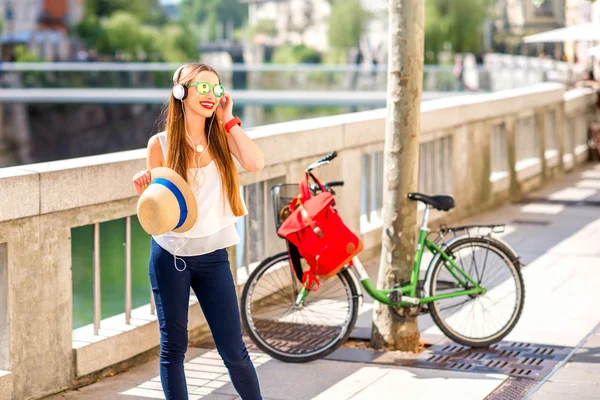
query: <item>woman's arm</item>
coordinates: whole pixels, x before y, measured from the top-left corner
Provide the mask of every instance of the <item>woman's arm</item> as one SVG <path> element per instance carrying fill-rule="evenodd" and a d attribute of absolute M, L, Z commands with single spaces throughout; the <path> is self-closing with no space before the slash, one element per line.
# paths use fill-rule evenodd
<path fill-rule="evenodd" d="M 158 134 L 151 136 L 148 142 L 146 159 L 147 165 L 147 169 L 150 170 L 157 167 L 163 166 L 163 158 L 162 151 Z"/>
<path fill-rule="evenodd" d="M 231 128 L 229 134 L 227 134 L 227 141 L 232 154 L 236 157 L 244 169 L 251 172 L 257 172 L 263 169 L 264 165 L 264 156 L 262 150 L 248 136 L 239 125 L 236 125 Z M 228 121 L 234 117 L 226 120 Z"/>
<path fill-rule="evenodd" d="M 264 155 L 262 151 L 244 131 L 239 125 L 235 125 L 230 130 L 227 136 L 228 145 L 232 154 L 240 163 L 243 168 L 251 172 L 258 172 L 264 168 Z M 229 94 L 225 92 L 221 100 L 222 107 L 217 109 L 217 116 L 223 125 L 230 121 L 233 117 L 232 111 L 233 107 L 233 103 Z"/>
<path fill-rule="evenodd" d="M 158 135 L 154 135 L 149 139 L 147 147 L 146 160 L 147 169 L 140 172 L 133 176 L 134 188 L 139 196 L 140 196 L 149 184 L 151 179 L 150 170 L 156 167 L 159 167 L 163 165 L 163 161 L 162 152 Z"/>

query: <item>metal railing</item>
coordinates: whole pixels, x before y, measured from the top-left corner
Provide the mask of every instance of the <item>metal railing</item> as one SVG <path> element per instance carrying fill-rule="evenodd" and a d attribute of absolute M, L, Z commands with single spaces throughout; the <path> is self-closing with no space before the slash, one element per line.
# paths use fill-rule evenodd
<path fill-rule="evenodd" d="M 102 314 L 101 275 L 101 256 L 100 223 L 98 222 L 93 224 L 93 329 L 94 335 L 98 335 L 101 328 Z M 131 228 L 131 216 L 125 217 L 125 239 L 123 244 L 124 248 L 124 281 L 125 285 L 124 298 L 124 307 L 125 323 L 130 325 L 132 316 L 132 250 L 131 245 L 132 241 Z M 150 291 L 150 311 L 151 315 L 155 315 L 155 304 L 151 289 Z"/>
<path fill-rule="evenodd" d="M 274 185 L 285 182 L 285 176 L 242 186 L 242 193 L 249 213 L 238 221 L 237 227 L 240 234 L 240 242 L 236 247 L 236 267 L 238 271 L 238 282 L 243 281 L 250 273 L 255 265 L 267 257 L 285 249 L 284 241 L 276 235 L 274 224 L 272 208 L 273 204 L 270 190 Z"/>
<path fill-rule="evenodd" d="M 124 72 L 128 71 L 141 72 L 161 71 L 173 73 L 179 67 L 186 63 L 132 62 L 5 62 L 0 64 L 0 72 L 7 71 L 23 72 L 28 71 L 51 72 L 102 72 L 111 71 Z M 265 63 L 257 64 L 233 63 L 232 64 L 216 65 L 212 66 L 220 72 L 315 72 L 387 72 L 387 64 L 277 64 Z M 423 70 L 429 72 L 452 71 L 454 65 L 425 65 Z"/>

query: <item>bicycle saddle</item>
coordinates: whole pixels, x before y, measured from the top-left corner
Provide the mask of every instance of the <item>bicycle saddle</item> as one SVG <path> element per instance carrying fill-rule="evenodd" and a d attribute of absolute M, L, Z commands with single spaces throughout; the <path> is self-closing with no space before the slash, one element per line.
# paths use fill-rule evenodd
<path fill-rule="evenodd" d="M 430 196 L 420 193 L 415 192 L 408 194 L 408 198 L 415 201 L 421 201 L 439 210 L 445 211 L 449 211 L 455 207 L 455 203 L 454 199 L 450 196 L 446 195 L 440 195 Z"/>

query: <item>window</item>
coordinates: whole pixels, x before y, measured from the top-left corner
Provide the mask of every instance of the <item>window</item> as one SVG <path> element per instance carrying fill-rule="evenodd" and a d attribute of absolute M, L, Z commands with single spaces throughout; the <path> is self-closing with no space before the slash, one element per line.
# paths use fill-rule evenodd
<path fill-rule="evenodd" d="M 554 15 L 553 8 L 553 0 L 538 0 L 533 2 L 535 8 L 534 9 L 534 15 L 537 17 L 551 17 Z M 540 1 L 544 1 L 540 4 L 539 3 Z"/>

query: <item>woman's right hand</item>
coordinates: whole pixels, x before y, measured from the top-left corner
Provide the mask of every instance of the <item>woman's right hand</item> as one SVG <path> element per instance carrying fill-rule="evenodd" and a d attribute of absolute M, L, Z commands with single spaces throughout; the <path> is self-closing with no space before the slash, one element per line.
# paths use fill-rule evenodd
<path fill-rule="evenodd" d="M 141 171 L 135 175 L 134 175 L 133 179 L 134 187 L 138 195 L 139 197 L 145 189 L 146 189 L 149 184 L 151 180 L 151 175 L 150 170 L 146 169 Z"/>

